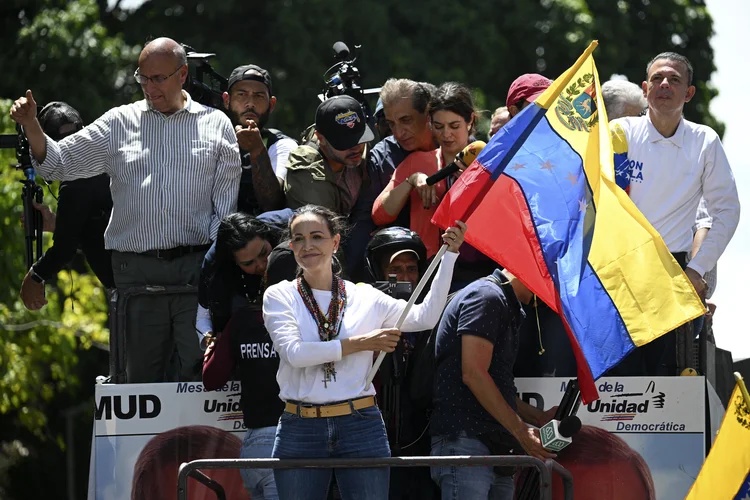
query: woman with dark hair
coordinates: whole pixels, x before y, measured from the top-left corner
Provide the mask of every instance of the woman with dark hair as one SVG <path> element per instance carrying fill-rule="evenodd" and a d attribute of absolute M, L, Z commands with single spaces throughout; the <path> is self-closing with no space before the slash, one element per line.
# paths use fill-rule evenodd
<path fill-rule="evenodd" d="M 239 212 L 228 215 L 220 222 L 216 241 L 206 254 L 202 268 L 199 289 L 199 303 L 196 321 L 196 328 L 203 350 L 208 342 L 223 330 L 233 313 L 250 303 L 260 303 L 262 292 L 262 284 L 266 270 L 268 258 L 274 248 L 280 243 L 292 210 L 286 209 L 254 216 Z"/>
<path fill-rule="evenodd" d="M 342 218 L 325 208 L 307 205 L 298 209 L 289 221 L 292 251 L 299 268 L 296 280 L 282 282 L 268 288 L 264 294 L 263 307 L 264 321 L 279 356 L 278 381 L 281 399 L 285 402 L 284 412 L 279 420 L 273 452 L 274 458 L 388 457 L 390 452 L 382 416 L 374 401 L 375 389 L 366 379 L 377 351 L 393 352 L 402 332 L 393 327 L 406 306 L 406 301 L 394 299 L 369 285 L 355 285 L 339 277 L 340 267 L 334 255 L 341 242 Z M 447 229 L 442 238 L 448 247 L 429 291 L 423 302 L 410 310 L 401 328 L 405 331 L 419 331 L 432 328 L 438 320 L 446 301 L 454 263 L 466 229 L 465 224 L 456 220 L 456 225 Z M 333 469 L 276 469 L 274 473 L 280 499 L 324 499 L 331 482 Z M 345 468 L 335 470 L 337 484 L 343 499 L 387 499 L 389 486 L 389 468 Z"/>
<path fill-rule="evenodd" d="M 433 95 L 428 108 L 431 127 L 439 147 L 432 151 L 411 153 L 395 170 L 390 182 L 377 199 L 372 210 L 372 218 L 376 225 L 380 226 L 392 223 L 406 204 L 410 201 L 410 228 L 419 234 L 427 249 L 429 258 L 435 255 L 441 244 L 439 228 L 430 222 L 440 200 L 460 172 L 431 186 L 426 185 L 426 178 L 453 162 L 455 156 L 467 146 L 474 131 L 477 114 L 469 88 L 462 84 L 454 82 L 448 82 L 441 85 Z"/>

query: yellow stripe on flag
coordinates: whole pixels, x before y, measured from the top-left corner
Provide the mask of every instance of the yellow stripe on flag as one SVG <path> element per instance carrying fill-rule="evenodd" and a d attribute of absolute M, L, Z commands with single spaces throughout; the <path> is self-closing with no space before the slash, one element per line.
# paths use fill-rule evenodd
<path fill-rule="evenodd" d="M 685 500 L 732 500 L 738 492 L 750 470 L 750 413 L 748 409 L 748 404 L 743 395 L 743 381 L 739 379 L 732 395 L 720 429 L 709 455 Z"/>
<path fill-rule="evenodd" d="M 705 309 L 689 280 L 671 254 L 659 234 L 615 181 L 612 142 L 598 74 L 592 54 L 598 43 L 593 41 L 572 67 L 553 83 L 534 103 L 548 110 L 546 116 L 553 129 L 581 156 L 596 212 L 596 220 L 588 260 L 619 313 L 635 346 L 641 346 L 705 313 Z"/>

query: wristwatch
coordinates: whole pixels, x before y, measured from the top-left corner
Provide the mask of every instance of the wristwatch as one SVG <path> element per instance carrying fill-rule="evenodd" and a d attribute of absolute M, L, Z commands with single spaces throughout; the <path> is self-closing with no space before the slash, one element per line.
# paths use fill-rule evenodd
<path fill-rule="evenodd" d="M 32 266 L 29 271 L 30 276 L 32 280 L 36 282 L 36 283 L 43 284 L 45 280 L 39 275 L 37 274 Z"/>

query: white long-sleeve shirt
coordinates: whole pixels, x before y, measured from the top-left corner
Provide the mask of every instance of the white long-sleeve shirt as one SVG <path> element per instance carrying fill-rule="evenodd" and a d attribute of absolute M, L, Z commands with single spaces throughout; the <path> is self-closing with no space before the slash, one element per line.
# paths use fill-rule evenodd
<path fill-rule="evenodd" d="M 629 176 L 629 194 L 634 203 L 658 232 L 671 252 L 690 252 L 697 209 L 702 196 L 705 200 L 707 209 L 713 220 L 711 228 L 699 251 L 688 265 L 702 276 L 714 267 L 733 235 L 739 222 L 740 206 L 736 184 L 727 158 L 718 135 L 709 127 L 682 119 L 674 135 L 666 139 L 656 129 L 648 117 L 619 118 L 610 122 L 618 176 L 624 173 Z"/>
<path fill-rule="evenodd" d="M 72 180 L 108 173 L 114 206 L 105 234 L 105 248 L 124 252 L 139 252 L 183 246 L 208 244 L 215 239 L 220 220 L 235 210 L 241 172 L 239 149 L 230 120 L 222 111 L 202 106 L 185 93 L 186 103 L 184 108 L 169 116 L 150 108 L 144 100 L 111 109 L 84 129 L 57 142 L 47 138 L 45 162 L 33 164 L 42 177 L 52 180 Z"/>
<path fill-rule="evenodd" d="M 406 305 L 407 301 L 395 299 L 369 285 L 345 282 L 347 302 L 338 339 L 322 343 L 314 318 L 306 307 L 294 281 L 285 281 L 267 288 L 263 302 L 264 321 L 280 359 L 277 379 L 280 389 L 280 398 L 285 401 L 298 401 L 320 404 L 373 395 L 375 390 L 372 384 L 366 385 L 366 377 L 373 364 L 373 351 L 362 351 L 342 357 L 341 339 L 362 335 L 376 329 L 393 327 Z M 411 308 L 401 329 L 407 332 L 431 329 L 438 321 L 447 299 L 457 253 L 445 252 L 430 290 L 422 303 Z M 313 290 L 313 294 L 321 310 L 327 311 L 331 299 L 331 291 Z M 336 378 L 324 384 L 323 363 L 335 362 Z"/>

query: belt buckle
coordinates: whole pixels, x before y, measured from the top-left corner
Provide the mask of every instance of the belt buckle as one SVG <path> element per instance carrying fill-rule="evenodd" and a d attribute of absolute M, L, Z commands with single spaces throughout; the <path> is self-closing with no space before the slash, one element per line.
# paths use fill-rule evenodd
<path fill-rule="evenodd" d="M 300 402 L 296 404 L 299 409 L 299 413 L 298 414 L 302 415 L 302 410 L 303 408 L 307 409 L 311 409 L 315 407 L 315 405 L 311 403 L 306 403 Z M 319 417 L 319 408 L 318 408 L 316 413 Z"/>
<path fill-rule="evenodd" d="M 156 258 L 162 260 L 171 260 L 173 253 L 172 249 L 158 249 L 154 252 L 156 252 Z"/>

